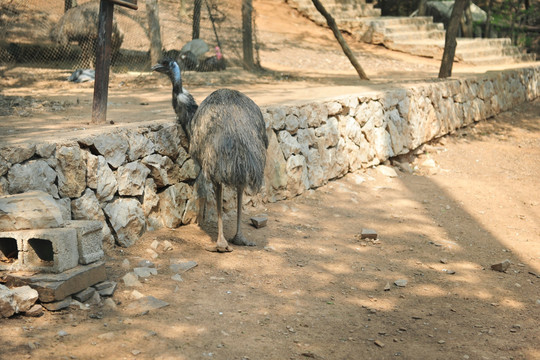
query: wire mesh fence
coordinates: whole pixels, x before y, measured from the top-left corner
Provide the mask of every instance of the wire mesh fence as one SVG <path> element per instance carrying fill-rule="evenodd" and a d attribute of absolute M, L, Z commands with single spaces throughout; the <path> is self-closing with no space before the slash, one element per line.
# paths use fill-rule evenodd
<path fill-rule="evenodd" d="M 0 65 L 15 66 L 19 65 L 49 68 L 83 69 L 93 67 L 98 18 L 99 0 L 56 0 L 52 1 L 34 0 L 0 0 L 0 31 L 3 35 L 0 39 Z M 242 0 L 157 0 L 159 24 L 164 55 L 180 57 L 182 48 L 192 39 L 194 20 L 199 23 L 199 37 L 207 47 L 207 51 L 200 51 L 195 54 L 202 63 L 207 59 L 216 58 L 216 46 L 221 45 L 220 50 L 229 66 L 240 65 L 242 57 L 242 33 L 241 12 Z M 148 71 L 151 65 L 150 56 L 151 43 L 148 14 L 150 0 L 138 0 L 138 10 L 115 6 L 112 42 L 112 72 Z M 200 5 L 200 16 L 194 16 L 194 8 Z M 68 3 L 74 6 L 67 11 Z M 206 70 L 202 65 L 198 70 Z"/>

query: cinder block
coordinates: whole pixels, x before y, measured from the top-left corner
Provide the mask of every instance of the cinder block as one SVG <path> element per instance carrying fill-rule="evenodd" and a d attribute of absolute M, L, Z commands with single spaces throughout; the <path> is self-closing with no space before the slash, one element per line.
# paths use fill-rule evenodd
<path fill-rule="evenodd" d="M 0 232 L 0 271 L 4 270 L 11 271 L 19 270 L 22 265 L 22 251 L 23 247 L 22 240 L 16 236 L 16 232 L 11 231 L 7 232 Z"/>
<path fill-rule="evenodd" d="M 103 224 L 101 221 L 91 220 L 73 220 L 71 221 L 67 221 L 65 225 L 66 228 L 74 228 L 77 232 L 77 242 L 79 257 L 79 263 L 86 265 L 101 259 L 104 255 L 102 246 L 103 242 L 103 236 L 102 232 Z"/>
<path fill-rule="evenodd" d="M 52 228 L 50 229 L 22 230 L 14 233 L 18 234 L 23 244 L 22 270 L 37 271 L 59 273 L 77 266 L 79 258 L 77 246 L 77 231 L 72 228 Z"/>

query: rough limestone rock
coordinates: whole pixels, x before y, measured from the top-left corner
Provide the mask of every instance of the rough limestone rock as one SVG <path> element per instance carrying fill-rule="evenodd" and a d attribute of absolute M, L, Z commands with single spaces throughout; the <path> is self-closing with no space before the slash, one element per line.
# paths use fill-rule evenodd
<path fill-rule="evenodd" d="M 7 146 L 0 148 L 0 157 L 4 159 L 8 162 L 12 164 L 16 164 L 21 163 L 31 158 L 35 153 L 36 148 L 35 144 L 23 144 L 19 145 L 13 145 Z"/>
<path fill-rule="evenodd" d="M 267 108 L 268 114 L 268 116 L 270 124 L 274 130 L 279 131 L 285 129 L 285 120 L 286 116 L 285 109 L 282 107 L 269 107 L 271 108 Z"/>
<path fill-rule="evenodd" d="M 118 189 L 118 186 L 116 178 L 114 174 L 108 163 L 103 156 L 97 156 L 97 168 L 94 173 L 97 174 L 96 179 L 96 196 L 100 202 L 104 202 L 112 200 Z"/>
<path fill-rule="evenodd" d="M 131 162 L 127 164 L 119 167 L 117 171 L 118 191 L 119 195 L 124 196 L 138 196 L 143 194 L 144 190 L 144 185 L 147 177 L 150 173 L 150 170 L 139 162 Z"/>
<path fill-rule="evenodd" d="M 15 314 L 17 309 L 16 304 L 14 300 L 13 292 L 10 290 L 6 288 L 0 288 L 0 317 L 4 317 L 6 318 L 11 316 Z"/>
<path fill-rule="evenodd" d="M 178 155 L 175 161 L 175 163 L 179 165 L 179 166 L 183 166 L 184 163 L 189 159 L 190 159 L 190 156 L 185 148 L 181 147 L 178 150 Z"/>
<path fill-rule="evenodd" d="M 331 147 L 336 146 L 338 142 L 340 137 L 339 133 L 338 120 L 334 117 L 330 117 L 326 123 L 315 130 L 315 134 L 319 140 L 318 145 L 325 149 Z"/>
<path fill-rule="evenodd" d="M 304 156 L 306 156 L 308 149 L 317 145 L 317 140 L 315 134 L 315 130 L 312 128 L 308 128 L 306 129 L 299 129 L 297 133 L 296 138 L 299 144 L 301 151 Z"/>
<path fill-rule="evenodd" d="M 192 187 L 192 194 L 188 200 L 186 204 L 185 210 L 182 219 L 182 224 L 189 224 L 196 223 L 199 212 L 200 212 L 198 199 L 196 193 L 196 192 Z"/>
<path fill-rule="evenodd" d="M 148 178 L 145 182 L 144 194 L 143 198 L 143 202 L 142 206 L 145 216 L 148 216 L 151 212 L 151 211 L 155 209 L 159 203 L 159 197 L 157 194 L 157 187 L 153 178 Z"/>
<path fill-rule="evenodd" d="M 354 116 L 359 125 L 363 127 L 370 119 L 375 119 L 382 118 L 383 114 L 383 108 L 382 104 L 378 101 L 370 101 L 368 102 L 364 102 L 359 105 L 355 112 Z"/>
<path fill-rule="evenodd" d="M 62 226 L 64 222 L 62 214 L 55 201 L 50 195 L 40 191 L 33 191 L 21 194 L 9 195 L 0 197 L 0 231 L 8 231 L 30 229 L 53 228 Z"/>
<path fill-rule="evenodd" d="M 285 195 L 284 194 L 287 184 L 287 164 L 274 131 L 270 130 L 267 133 L 269 141 L 269 146 L 267 150 L 267 159 L 264 173 L 265 179 L 266 194 L 268 198 L 268 201 L 273 202 L 284 199 Z"/>
<path fill-rule="evenodd" d="M 13 299 L 15 306 L 16 313 L 28 311 L 35 303 L 39 296 L 38 292 L 29 286 L 22 286 L 11 289 L 11 291 L 13 294 Z"/>
<path fill-rule="evenodd" d="M 12 194 L 20 193 L 33 190 L 41 190 L 49 194 L 58 199 L 58 189 L 55 183 L 57 173 L 43 160 L 31 160 L 23 164 L 16 164 L 12 166 L 8 173 L 9 191 Z"/>
<path fill-rule="evenodd" d="M 116 169 L 125 162 L 127 155 L 127 151 L 129 146 L 127 138 L 121 133 L 111 133 L 109 134 L 101 134 L 97 136 L 93 139 L 93 144 L 96 149 L 106 160 L 112 167 Z"/>
<path fill-rule="evenodd" d="M 106 223 L 106 219 L 99 202 L 94 192 L 90 189 L 86 189 L 83 195 L 79 198 L 71 201 L 72 214 L 73 220 L 98 220 L 103 223 L 102 232 L 104 242 L 110 244 L 114 244 L 114 238 L 109 228 Z"/>
<path fill-rule="evenodd" d="M 386 113 L 387 120 L 389 133 L 391 140 L 392 148 L 392 152 L 396 155 L 407 153 L 409 150 L 410 143 L 408 137 L 408 126 L 406 122 L 401 118 L 397 109 L 394 109 Z"/>
<path fill-rule="evenodd" d="M 309 187 L 314 189 L 323 185 L 327 182 L 321 162 L 321 158 L 319 149 L 315 148 L 310 148 L 305 155 L 307 164 Z"/>
<path fill-rule="evenodd" d="M 36 144 L 36 154 L 43 158 L 47 158 L 51 157 L 54 153 L 56 149 L 56 144 L 54 143 L 38 143 L 40 144 Z"/>
<path fill-rule="evenodd" d="M 328 110 L 326 106 L 322 104 L 318 103 L 314 103 L 308 105 L 304 108 L 307 114 L 307 125 L 312 128 L 318 127 L 322 124 L 325 123 L 328 118 Z"/>
<path fill-rule="evenodd" d="M 149 168 L 151 172 L 150 175 L 154 180 L 158 188 L 160 188 L 176 183 L 180 177 L 180 167 L 176 164 L 168 157 L 157 154 L 153 154 L 146 157 L 142 159 L 142 163 Z"/>
<path fill-rule="evenodd" d="M 58 183 L 58 190 L 61 197 L 65 197 L 74 198 L 80 196 L 86 188 L 86 165 L 83 158 L 83 153 L 77 144 L 73 146 L 61 146 L 56 152 L 57 165 Z"/>
<path fill-rule="evenodd" d="M 0 196 L 8 195 L 9 193 L 9 184 L 6 178 L 4 177 L 0 177 Z"/>
<path fill-rule="evenodd" d="M 97 174 L 99 163 L 98 156 L 94 155 L 88 151 L 85 151 L 85 156 L 87 163 L 87 177 L 86 181 L 88 188 L 95 190 L 97 189 L 98 174 Z"/>
<path fill-rule="evenodd" d="M 157 193 L 157 187 L 153 178 L 148 178 L 146 181 L 145 186 L 142 206 L 144 215 L 145 215 L 147 222 L 147 229 L 152 230 L 156 230 L 162 228 L 163 224 L 160 217 L 158 203 L 159 205 L 159 197 Z"/>
<path fill-rule="evenodd" d="M 339 120 L 340 129 L 340 133 L 345 137 L 349 139 L 357 145 L 360 145 L 365 139 L 364 135 L 363 135 L 361 127 L 357 121 L 351 116 L 340 116 Z"/>
<path fill-rule="evenodd" d="M 150 138 L 155 145 L 155 150 L 158 154 L 169 157 L 173 160 L 177 158 L 179 151 L 178 149 L 181 147 L 179 142 L 178 131 L 176 124 L 165 124 L 161 129 L 150 134 Z"/>
<path fill-rule="evenodd" d="M 339 139 L 337 146 L 328 149 L 322 153 L 322 162 L 323 171 L 328 180 L 337 178 L 345 175 L 348 170 L 348 162 L 346 158 L 345 143 L 344 139 Z"/>
<path fill-rule="evenodd" d="M 175 228 L 181 225 L 183 216 L 186 209 L 187 201 L 192 195 L 192 188 L 185 183 L 178 183 L 167 188 L 166 190 L 159 194 L 159 208 L 163 224 L 166 228 Z"/>
<path fill-rule="evenodd" d="M 307 167 L 306 161 L 304 156 L 300 155 L 292 155 L 287 161 L 286 169 L 288 178 L 287 185 L 287 190 L 289 194 L 289 197 L 293 197 L 302 193 L 309 188 L 309 183 Z"/>
<path fill-rule="evenodd" d="M 0 176 L 2 176 L 6 174 L 10 167 L 10 164 L 1 157 L 0 158 Z"/>
<path fill-rule="evenodd" d="M 341 113 L 341 112 L 343 108 L 342 104 L 336 101 L 331 101 L 333 102 L 328 102 L 326 105 L 328 112 L 328 116 L 333 116 Z"/>
<path fill-rule="evenodd" d="M 289 132 L 284 130 L 278 133 L 278 138 L 280 145 L 282 151 L 285 158 L 288 159 L 291 155 L 295 155 L 300 153 L 300 146 L 296 138 L 292 136 Z"/>
<path fill-rule="evenodd" d="M 145 220 L 143 211 L 140 203 L 135 199 L 119 198 L 107 205 L 104 210 L 116 234 L 116 240 L 119 245 L 126 247 L 133 245 L 144 232 L 145 228 Z"/>
<path fill-rule="evenodd" d="M 197 177 L 200 171 L 200 167 L 197 162 L 196 162 L 192 159 L 187 159 L 182 165 L 179 173 L 180 177 L 179 177 L 178 181 L 195 180 Z"/>
<path fill-rule="evenodd" d="M 296 133 L 300 126 L 300 122 L 299 118 L 295 115 L 294 114 L 290 114 L 286 116 L 285 121 L 285 128 L 289 133 L 293 135 L 296 134 Z"/>
<path fill-rule="evenodd" d="M 62 198 L 58 199 L 55 199 L 55 202 L 59 209 L 60 209 L 62 216 L 63 220 L 71 220 L 71 199 L 69 198 Z"/>
<path fill-rule="evenodd" d="M 155 146 L 153 142 L 147 137 L 141 134 L 137 133 L 130 133 L 127 138 L 129 146 L 128 155 L 128 160 L 133 161 L 144 158 L 144 157 L 152 154 L 155 150 Z"/>

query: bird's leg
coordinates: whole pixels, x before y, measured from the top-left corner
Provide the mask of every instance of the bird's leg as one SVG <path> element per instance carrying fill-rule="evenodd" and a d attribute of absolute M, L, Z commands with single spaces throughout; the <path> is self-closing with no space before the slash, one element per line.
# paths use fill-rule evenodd
<path fill-rule="evenodd" d="M 210 251 L 221 252 L 228 252 L 232 251 L 232 250 L 224 236 L 223 229 L 222 207 L 223 185 L 221 184 L 215 184 L 215 189 L 217 208 L 217 212 L 218 218 L 217 222 L 218 230 L 218 235 L 215 249 L 209 249 Z"/>
<path fill-rule="evenodd" d="M 235 245 L 246 246 L 255 246 L 256 244 L 247 240 L 242 233 L 241 227 L 242 205 L 242 200 L 244 188 L 240 186 L 237 189 L 237 230 L 236 234 L 234 238 L 229 241 Z"/>

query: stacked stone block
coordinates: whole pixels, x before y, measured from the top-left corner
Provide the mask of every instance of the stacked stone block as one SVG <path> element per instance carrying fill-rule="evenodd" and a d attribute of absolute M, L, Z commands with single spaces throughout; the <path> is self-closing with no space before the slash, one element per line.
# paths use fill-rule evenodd
<path fill-rule="evenodd" d="M 102 230 L 103 224 L 99 221 L 69 221 L 65 222 L 61 215 L 62 213 L 52 196 L 41 191 L 34 191 L 15 195 L 0 196 L 0 270 L 20 270 L 36 272 L 45 272 L 60 273 L 73 268 L 80 264 L 87 264 L 100 260 L 104 254 L 102 249 L 103 241 Z"/>

